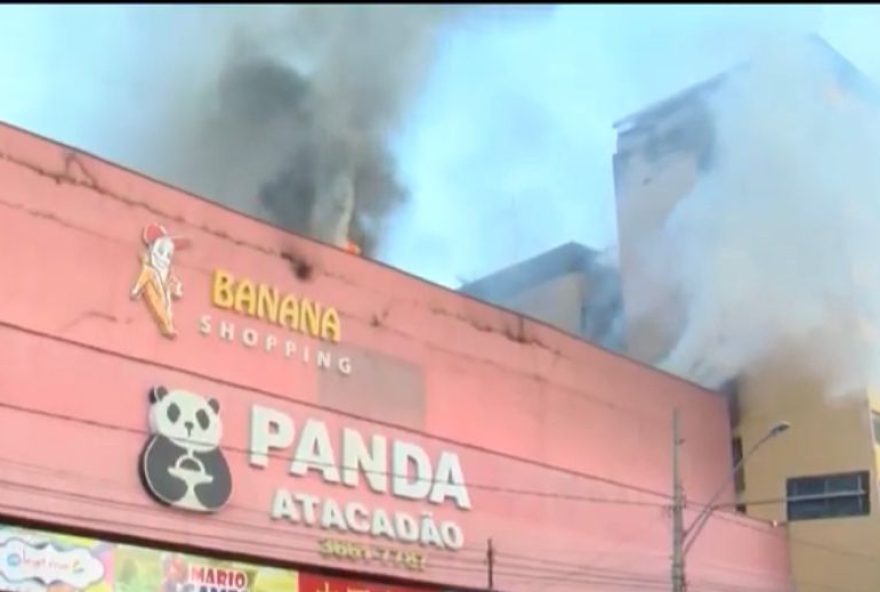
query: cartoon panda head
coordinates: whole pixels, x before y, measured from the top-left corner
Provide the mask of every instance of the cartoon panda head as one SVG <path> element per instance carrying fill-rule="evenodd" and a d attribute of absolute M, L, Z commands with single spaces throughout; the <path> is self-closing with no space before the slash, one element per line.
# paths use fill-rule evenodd
<path fill-rule="evenodd" d="M 164 436 L 190 452 L 207 452 L 220 446 L 222 433 L 222 423 L 219 414 L 219 403 L 214 399 L 207 399 L 199 395 L 183 390 L 169 390 L 163 386 L 158 386 L 151 389 L 149 418 L 150 428 L 153 434 Z"/>

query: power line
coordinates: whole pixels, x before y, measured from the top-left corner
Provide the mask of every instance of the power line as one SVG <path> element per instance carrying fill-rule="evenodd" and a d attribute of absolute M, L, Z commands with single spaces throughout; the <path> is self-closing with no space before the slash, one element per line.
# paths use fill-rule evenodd
<path fill-rule="evenodd" d="M 254 540 L 234 537 L 206 534 L 196 534 L 186 530 L 154 526 L 146 526 L 146 530 L 153 530 L 165 535 L 171 534 L 186 538 L 212 539 L 225 543 L 233 542 L 254 545 Z M 123 531 L 135 527 L 141 529 L 143 525 L 116 520 L 103 517 L 90 517 L 90 521 Z M 277 542 L 265 543 L 260 542 L 260 547 L 267 547 L 276 549 L 286 555 L 291 551 L 313 554 L 316 550 Z M 445 565 L 438 567 L 443 571 L 449 571 L 463 573 L 484 573 L 484 568 L 478 567 L 479 563 L 467 560 L 464 563 L 471 563 L 475 567 L 470 567 L 454 565 Z M 532 576 L 545 577 L 540 571 L 530 571 L 526 568 L 520 568 L 516 566 L 506 567 L 499 572 L 508 575 L 527 578 Z M 82 516 L 50 510 L 46 511 L 40 510 L 40 514 L 45 517 L 53 517 L 65 520 L 73 518 L 82 520 Z M 13 512 L 33 511 L 27 507 L 4 503 L 0 503 L 0 507 Z M 608 576 L 598 573 L 595 577 L 610 581 L 618 580 L 625 581 L 634 581 L 635 578 Z M 346 567 L 351 568 L 357 564 L 347 564 Z M 251 525 L 253 530 L 263 530 L 258 528 Z"/>
<path fill-rule="evenodd" d="M 68 501 L 100 503 L 102 507 L 115 507 L 124 511 L 135 511 L 141 514 L 148 513 L 162 518 L 169 515 L 149 505 L 121 501 L 111 498 L 92 495 L 71 493 L 0 478 L 0 485 L 30 492 L 35 492 Z M 333 537 L 332 533 L 322 534 L 315 534 L 270 526 L 261 526 L 217 516 L 213 516 L 211 522 L 234 527 L 238 530 L 253 531 L 260 534 L 271 533 L 286 537 L 316 541 Z M 484 564 L 484 560 L 452 556 L 445 554 L 435 554 L 425 553 L 427 560 L 435 563 L 438 559 L 442 562 L 471 564 L 480 566 Z M 519 567 L 521 562 L 509 562 L 502 557 L 498 565 Z M 232 506 L 233 509 L 262 514 L 259 510 L 240 506 Z M 149 527 L 162 532 L 167 531 L 172 534 L 178 534 L 175 530 L 162 527 Z M 485 550 L 466 546 L 463 550 L 482 554 Z M 126 527 L 137 526 L 141 523 L 129 523 Z M 293 550 L 306 551 L 302 547 Z M 534 567 L 523 563 L 522 567 Z M 564 567 L 572 565 L 563 563 Z M 531 561 L 542 561 L 536 558 Z M 380 542 L 377 546 L 383 546 Z"/>
<path fill-rule="evenodd" d="M 235 383 L 205 376 L 206 379 L 238 388 L 244 388 L 284 402 L 285 404 L 311 407 L 379 425 L 386 425 L 393 429 L 418 434 L 439 441 L 451 443 L 461 447 L 532 466 L 578 478 L 595 481 L 623 489 L 668 499 L 668 495 L 645 488 L 612 480 L 596 475 L 552 466 L 466 443 L 395 425 L 339 410 L 316 405 L 303 401 L 290 400 L 275 394 Z M 637 505 L 659 507 L 669 507 L 663 503 L 562 494 L 552 492 L 534 491 L 483 484 L 471 484 L 473 488 L 507 494 L 551 498 L 549 499 L 628 505 Z M 20 412 L 31 413 L 68 421 L 75 421 L 111 429 L 116 429 L 143 434 L 148 434 L 143 430 L 129 430 L 120 426 L 115 426 L 85 419 L 38 411 L 33 409 L 9 404 L 0 405 Z M 106 354 L 140 362 L 146 362 L 159 367 L 163 365 L 65 339 L 34 331 L 8 323 L 0 322 L 0 326 L 9 326 L 21 331 L 86 348 L 94 349 Z M 790 536 L 790 541 L 828 551 L 874 562 L 880 562 L 878 559 L 861 553 L 844 550 Z M 718 513 L 718 518 L 768 535 L 773 533 L 727 516 L 723 513 Z M 228 451 L 248 454 L 250 450 L 225 447 Z M 386 475 L 395 476 L 393 472 L 372 471 Z M 199 373 L 183 371 L 195 376 L 203 376 Z M 170 366 L 165 367 L 178 371 L 182 369 Z M 268 455 L 276 458 L 282 455 Z"/>
<path fill-rule="evenodd" d="M 167 518 L 168 514 L 151 505 L 120 501 L 113 498 L 59 491 L 46 487 L 41 487 L 0 478 L 0 484 L 10 488 L 34 492 L 68 501 L 92 503 L 97 503 L 104 507 L 115 507 L 124 511 L 136 511 L 142 514 L 146 513 L 163 518 Z M 315 534 L 270 526 L 257 525 L 247 522 L 243 522 L 218 516 L 213 516 L 210 522 L 231 526 L 237 529 L 252 530 L 256 533 L 263 534 L 268 532 L 285 537 L 303 538 L 315 541 L 332 538 L 334 534 L 345 534 L 341 533 L 328 532 L 324 534 Z M 233 505 L 231 509 L 264 515 L 261 511 L 248 507 Z M 460 550 L 479 551 L 475 548 L 467 547 Z M 141 523 L 132 523 L 127 526 L 136 526 Z M 461 559 L 465 561 L 476 561 L 468 559 Z M 386 544 L 395 544 L 392 541 Z"/>
<path fill-rule="evenodd" d="M 514 554 L 501 554 L 496 574 L 507 578 L 552 583 L 578 583 L 628 586 L 632 589 L 665 589 L 666 579 L 639 572 L 573 564 L 559 561 Z M 212 539 L 222 542 L 232 542 L 254 544 L 253 539 L 241 539 L 225 535 L 197 534 L 190 531 L 121 521 L 100 517 L 91 517 L 91 521 L 127 530 L 133 527 L 157 532 L 163 535 L 177 535 L 189 538 Z M 484 574 L 483 562 L 479 560 L 444 556 L 438 568 L 444 571 Z M 709 592 L 771 592 L 766 588 L 747 587 L 698 578 L 691 582 L 691 588 L 705 590 Z M 229 520 L 220 520 L 216 521 L 234 526 L 239 530 L 250 530 L 264 534 L 268 531 L 287 537 L 310 540 L 326 538 L 308 533 L 256 526 L 252 524 Z M 76 496 L 46 488 L 41 489 L 63 499 L 90 499 L 107 504 L 125 507 L 134 505 L 142 511 L 146 507 L 123 503 L 116 500 L 85 495 Z M 313 554 L 315 549 L 274 542 L 270 543 L 258 542 L 258 546 L 273 548 L 286 552 L 292 551 Z M 82 519 L 82 516 L 49 510 L 40 510 L 39 515 L 67 519 Z M 33 512 L 33 508 L 0 503 L 0 507 L 19 513 L 23 511 Z M 14 485 L 29 490 L 41 490 L 32 486 L 18 483 L 13 484 L 0 480 L 0 484 Z M 869 592 L 864 590 L 844 589 L 837 587 L 834 592 Z M 560 571 L 562 567 L 574 567 L 578 573 L 574 574 Z M 715 571 L 730 573 L 742 572 L 726 567 Z M 504 557 L 516 557 L 523 561 L 507 563 Z M 819 587 L 825 585 L 799 581 L 798 584 Z M 528 563 L 548 564 L 559 567 L 539 567 Z M 428 560 L 435 564 L 440 557 L 431 556 Z M 357 564 L 352 562 L 345 567 L 354 568 Z"/>
<path fill-rule="evenodd" d="M 871 562 L 880 564 L 880 558 L 869 554 L 843 549 L 836 548 L 825 544 L 793 536 L 788 528 L 786 531 L 788 541 L 794 543 L 826 551 L 837 554 L 865 560 Z M 750 529 L 768 536 L 776 536 L 775 532 L 759 528 L 752 524 L 747 523 L 737 519 L 724 513 L 720 513 L 716 515 L 720 519 L 738 526 L 744 528 Z"/>
<path fill-rule="evenodd" d="M 560 574 L 562 568 L 576 567 L 580 571 L 598 575 L 613 577 L 636 576 L 644 578 L 646 574 L 606 568 L 591 567 L 527 556 L 505 553 L 500 556 L 498 561 L 499 573 L 518 571 L 519 576 L 524 571 L 534 574 Z M 126 511 L 136 510 L 141 516 L 144 512 L 167 518 L 167 514 L 144 505 L 103 497 L 84 494 L 74 494 L 12 481 L 0 478 L 0 485 L 31 492 L 37 492 L 67 501 L 99 502 L 103 507 L 113 507 Z M 322 535 L 273 527 L 258 526 L 251 523 L 215 516 L 212 522 L 234 527 L 239 532 L 252 531 L 256 534 L 277 534 L 281 540 L 288 538 L 316 541 L 325 539 L 332 535 Z M 428 561 L 434 563 L 440 562 L 442 569 L 451 569 L 460 565 L 483 566 L 483 560 L 443 555 L 426 554 Z M 145 528 L 165 534 L 178 535 L 184 532 L 190 536 L 202 537 L 203 535 L 167 527 L 150 525 Z M 142 527 L 142 523 L 126 522 L 115 519 L 97 518 L 92 521 L 108 523 L 112 526 L 122 526 L 128 529 L 132 527 Z M 292 551 L 315 553 L 317 549 L 292 546 L 283 543 L 271 543 L 272 546 Z M 71 515 L 58 512 L 41 510 L 39 514 L 56 515 L 70 519 Z M 220 540 L 235 540 L 233 536 L 205 535 L 209 538 Z M 31 508 L 6 504 L 7 507 L 32 511 Z M 508 557 L 521 560 L 509 561 Z"/>
<path fill-rule="evenodd" d="M 587 472 L 565 468 L 499 451 L 405 426 L 308 401 L 287 398 L 270 391 L 196 371 L 171 365 L 157 360 L 148 359 L 112 350 L 96 345 L 82 342 L 16 324 L 7 320 L 0 320 L 0 327 L 5 327 L 35 336 L 81 348 L 112 357 L 188 375 L 221 385 L 252 392 L 288 405 L 296 405 L 353 419 L 428 438 L 440 442 L 545 469 L 575 477 L 587 479 L 624 489 L 654 496 L 669 498 L 666 493 L 600 476 Z M 598 400 L 604 404 L 609 403 L 604 400 Z M 559 386 L 563 390 L 567 389 L 563 386 Z M 630 415 L 638 416 L 630 411 Z"/>
<path fill-rule="evenodd" d="M 79 494 L 71 494 L 47 488 L 41 488 L 29 484 L 0 479 L 0 483 L 4 483 L 10 486 L 32 491 L 40 491 L 64 499 L 76 499 L 88 501 L 94 501 L 106 506 L 108 504 L 122 507 L 127 510 L 152 511 L 151 506 L 132 503 L 128 503 L 109 498 L 103 498 Z M 556 560 L 507 553 L 502 550 L 499 560 L 499 566 L 503 573 L 504 567 L 511 564 L 506 561 L 505 556 L 521 560 L 512 564 L 535 568 L 526 562 L 574 569 L 564 575 L 575 576 L 584 570 L 584 566 Z M 280 535 L 315 540 L 319 540 L 328 536 L 315 535 L 281 529 L 269 528 L 270 532 L 276 532 Z M 0 458 L 0 461 L 26 467 L 56 476 L 59 472 L 49 468 Z M 458 557 L 438 556 L 426 554 L 428 560 L 435 563 L 439 557 L 445 563 L 449 561 L 482 564 L 482 561 L 476 561 Z M 740 520 L 719 513 L 718 517 L 730 521 L 739 526 L 749 528 L 765 534 L 770 534 L 764 529 L 757 528 Z M 252 524 L 219 518 L 217 521 L 239 528 L 254 529 Z M 830 552 L 846 555 L 855 555 L 851 552 L 810 542 L 806 543 L 825 549 Z M 260 510 L 235 504 L 231 508 L 247 512 L 265 514 Z M 460 550 L 466 553 L 483 554 L 483 548 L 467 548 Z M 82 478 L 83 476 L 67 471 L 60 472 L 72 478 Z M 857 557 L 876 562 L 875 558 L 856 553 Z M 105 483 L 118 487 L 118 483 L 104 479 Z M 263 532 L 268 529 L 260 527 L 259 531 Z"/>
<path fill-rule="evenodd" d="M 467 488 L 497 493 L 561 500 L 621 505 L 653 507 L 666 507 L 663 503 L 646 501 L 552 492 L 513 488 L 494 485 L 468 482 Z M 5 408 L 20 412 L 64 421 L 68 421 L 105 429 L 135 434 L 148 438 L 152 435 L 148 430 L 129 428 L 108 423 L 24 407 L 0 401 L 0 408 Z M 420 482 L 439 483 L 438 479 L 365 468 L 357 469 L 364 473 L 388 477 L 402 477 Z M 226 444 L 219 444 L 219 448 L 224 451 L 248 457 L 253 451 L 247 448 L 236 447 Z M 264 454 L 273 459 L 290 462 L 290 456 L 271 451 Z M 338 468 L 336 464 L 310 460 L 309 465 L 331 468 Z M 589 476 L 585 475 L 580 477 L 589 480 L 599 480 Z M 548 469 L 559 473 L 559 469 Z"/>

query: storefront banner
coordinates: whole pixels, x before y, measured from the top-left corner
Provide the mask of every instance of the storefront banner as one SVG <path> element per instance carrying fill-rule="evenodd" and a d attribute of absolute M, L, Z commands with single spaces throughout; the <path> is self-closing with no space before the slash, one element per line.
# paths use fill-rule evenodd
<path fill-rule="evenodd" d="M 113 592 L 114 570 L 113 545 L 86 538 L 53 534 L 37 531 L 0 526 L 0 589 L 10 592 Z"/>
<path fill-rule="evenodd" d="M 298 592 L 298 572 L 287 570 L 253 565 L 135 547 L 120 545 L 116 551 L 117 578 L 115 592 Z"/>
<path fill-rule="evenodd" d="M 329 577 L 305 573 L 300 573 L 299 582 L 299 592 L 425 592 L 421 589 L 412 587 L 389 585 L 378 583 L 371 583 L 360 581 Z"/>

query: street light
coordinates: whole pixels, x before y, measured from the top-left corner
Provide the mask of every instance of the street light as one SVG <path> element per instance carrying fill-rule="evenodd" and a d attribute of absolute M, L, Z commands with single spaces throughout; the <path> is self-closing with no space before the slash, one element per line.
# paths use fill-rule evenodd
<path fill-rule="evenodd" d="M 715 493 L 703 507 L 701 511 L 695 518 L 689 527 L 684 529 L 683 537 L 684 541 L 683 554 L 687 554 L 697 536 L 717 508 L 716 503 L 718 499 L 725 491 L 729 480 L 725 480 Z M 790 429 L 791 425 L 788 421 L 780 421 L 773 425 L 764 436 L 755 443 L 741 458 L 734 466 L 729 479 L 734 479 L 736 474 L 750 457 L 766 442 Z"/>
<path fill-rule="evenodd" d="M 679 471 L 678 454 L 680 443 L 678 420 L 678 411 L 676 410 L 674 416 L 673 484 L 674 488 L 673 511 L 673 566 L 672 570 L 673 586 L 673 592 L 683 592 L 685 588 L 684 561 L 687 553 L 712 514 L 717 508 L 716 503 L 718 499 L 724 492 L 730 480 L 734 479 L 736 474 L 754 453 L 769 440 L 787 431 L 792 425 L 786 421 L 780 421 L 773 425 L 763 437 L 759 439 L 735 465 L 732 470 L 728 479 L 723 481 L 716 492 L 705 505 L 689 526 L 685 528 L 683 522 L 684 503 Z"/>

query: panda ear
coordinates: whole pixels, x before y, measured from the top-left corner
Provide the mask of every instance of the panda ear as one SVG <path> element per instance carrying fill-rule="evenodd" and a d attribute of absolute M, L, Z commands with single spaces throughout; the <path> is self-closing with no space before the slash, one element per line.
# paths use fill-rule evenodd
<path fill-rule="evenodd" d="M 219 403 L 216 399 L 212 398 L 208 401 L 209 408 L 210 406 L 216 415 L 217 414 L 219 413 L 220 407 Z"/>
<path fill-rule="evenodd" d="M 153 387 L 150 391 L 150 403 L 156 403 L 162 400 L 168 393 L 168 389 L 162 385 Z"/>

